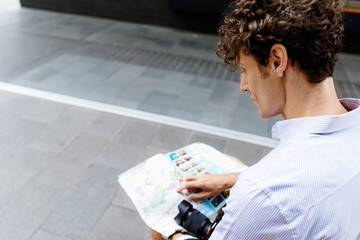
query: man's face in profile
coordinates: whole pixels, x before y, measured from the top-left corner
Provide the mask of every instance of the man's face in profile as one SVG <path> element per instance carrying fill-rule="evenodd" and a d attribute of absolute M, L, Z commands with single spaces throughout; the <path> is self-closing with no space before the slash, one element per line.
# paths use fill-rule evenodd
<path fill-rule="evenodd" d="M 244 92 L 248 92 L 251 98 L 254 102 L 258 109 L 260 116 L 264 118 L 270 118 L 279 114 L 283 112 L 282 106 L 284 106 L 284 87 L 282 84 L 283 82 L 279 80 L 275 73 L 271 69 L 270 62 L 268 66 L 263 67 L 259 65 L 259 64 L 251 54 L 243 54 L 241 50 L 237 63 L 238 66 L 241 71 L 240 89 Z M 260 72 L 259 66 L 265 69 Z"/>

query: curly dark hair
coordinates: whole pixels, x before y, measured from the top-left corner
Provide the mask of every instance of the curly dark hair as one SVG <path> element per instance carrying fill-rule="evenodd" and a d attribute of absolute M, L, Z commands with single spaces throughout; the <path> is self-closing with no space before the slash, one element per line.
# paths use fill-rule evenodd
<path fill-rule="evenodd" d="M 235 59 L 239 55 L 239 51 L 242 50 L 244 54 L 250 54 L 255 57 L 260 66 L 267 66 L 270 52 L 272 46 L 277 43 L 284 45 L 293 64 L 297 64 L 300 69 L 305 73 L 311 83 L 317 83 L 332 75 L 337 58 L 336 54 L 342 49 L 343 29 L 344 31 L 340 0 L 235 0 L 230 5 L 228 9 L 225 13 L 223 22 L 218 31 L 221 38 L 218 43 L 218 47 L 215 51 L 217 55 L 224 59 L 225 62 L 236 66 Z"/>

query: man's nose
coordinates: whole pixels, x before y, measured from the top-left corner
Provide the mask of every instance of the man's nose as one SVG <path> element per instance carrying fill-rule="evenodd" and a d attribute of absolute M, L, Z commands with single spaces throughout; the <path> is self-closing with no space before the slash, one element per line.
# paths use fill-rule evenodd
<path fill-rule="evenodd" d="M 240 79 L 240 87 L 241 91 L 246 92 L 248 91 L 248 87 L 246 79 L 244 78 L 245 79 Z"/>

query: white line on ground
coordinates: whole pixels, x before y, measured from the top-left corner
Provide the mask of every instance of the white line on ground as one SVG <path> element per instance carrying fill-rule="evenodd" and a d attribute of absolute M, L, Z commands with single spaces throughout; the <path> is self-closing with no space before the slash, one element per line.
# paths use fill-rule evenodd
<path fill-rule="evenodd" d="M 137 110 L 122 107 L 74 97 L 59 94 L 35 89 L 16 85 L 2 82 L 0 82 L 0 90 L 38 98 L 85 108 L 129 117 L 149 121 L 196 131 L 209 134 L 232 139 L 250 143 L 272 148 L 278 144 L 278 141 L 269 138 L 247 133 L 237 131 L 199 123 L 180 119 L 161 115 Z"/>

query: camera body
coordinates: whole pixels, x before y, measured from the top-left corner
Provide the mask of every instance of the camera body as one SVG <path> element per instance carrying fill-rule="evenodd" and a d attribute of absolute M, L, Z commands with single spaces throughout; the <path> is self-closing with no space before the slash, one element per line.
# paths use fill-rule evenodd
<path fill-rule="evenodd" d="M 195 235 L 199 238 L 203 240 L 208 239 L 215 228 L 222 218 L 223 213 L 219 214 L 218 215 L 213 223 L 207 217 L 197 210 L 193 208 L 192 204 L 184 200 L 178 205 L 179 214 L 174 218 L 177 224 L 183 227 L 191 233 Z"/>

